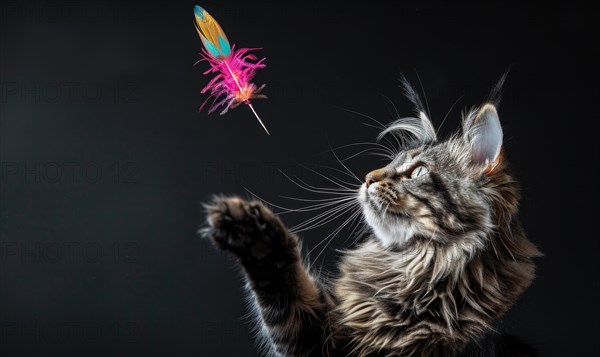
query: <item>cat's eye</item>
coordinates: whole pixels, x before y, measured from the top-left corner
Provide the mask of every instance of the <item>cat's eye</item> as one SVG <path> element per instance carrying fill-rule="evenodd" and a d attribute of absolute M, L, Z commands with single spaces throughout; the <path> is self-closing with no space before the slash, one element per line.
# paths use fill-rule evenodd
<path fill-rule="evenodd" d="M 410 173 L 410 178 L 413 179 L 428 173 L 429 171 L 425 166 L 421 165 L 412 170 L 411 175 Z"/>

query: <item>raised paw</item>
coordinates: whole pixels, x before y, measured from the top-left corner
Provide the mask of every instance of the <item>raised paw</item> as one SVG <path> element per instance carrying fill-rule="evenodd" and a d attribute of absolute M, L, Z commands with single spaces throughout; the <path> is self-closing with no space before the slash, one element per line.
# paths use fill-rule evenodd
<path fill-rule="evenodd" d="M 257 201 L 249 202 L 238 197 L 216 197 L 206 206 L 209 226 L 208 234 L 220 249 L 231 251 L 242 259 L 247 258 L 262 259 L 274 250 L 286 245 L 287 234 L 285 228 L 279 219 L 270 210 Z"/>

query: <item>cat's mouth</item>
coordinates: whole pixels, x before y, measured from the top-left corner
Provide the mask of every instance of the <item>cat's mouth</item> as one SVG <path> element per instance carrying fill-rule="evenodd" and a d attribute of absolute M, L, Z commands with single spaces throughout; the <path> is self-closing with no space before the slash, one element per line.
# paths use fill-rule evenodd
<path fill-rule="evenodd" d="M 388 214 L 396 216 L 406 216 L 405 207 L 402 197 L 403 195 L 390 183 L 382 182 L 372 184 L 368 187 L 364 184 L 361 189 L 361 195 L 365 203 L 376 212 L 383 214 Z"/>

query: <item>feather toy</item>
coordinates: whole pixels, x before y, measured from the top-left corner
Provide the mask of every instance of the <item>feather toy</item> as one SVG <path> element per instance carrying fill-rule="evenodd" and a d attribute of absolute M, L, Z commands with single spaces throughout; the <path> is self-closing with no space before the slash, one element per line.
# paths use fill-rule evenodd
<path fill-rule="evenodd" d="M 205 75 L 216 74 L 201 91 L 202 94 L 209 92 L 209 96 L 201 106 L 200 110 L 213 98 L 207 113 L 212 113 L 218 108 L 223 108 L 220 114 L 225 114 L 229 109 L 233 109 L 243 103 L 249 106 L 266 133 L 270 135 L 266 127 L 251 104 L 250 100 L 256 98 L 267 98 L 261 92 L 265 85 L 257 86 L 251 82 L 257 70 L 267 66 L 263 63 L 265 58 L 259 59 L 250 52 L 258 48 L 241 48 L 236 50 L 234 45 L 230 44 L 225 34 L 215 19 L 205 10 L 197 4 L 194 8 L 195 26 L 204 47 L 201 54 L 202 58 L 197 63 L 203 61 L 209 62 L 210 68 L 204 72 Z"/>

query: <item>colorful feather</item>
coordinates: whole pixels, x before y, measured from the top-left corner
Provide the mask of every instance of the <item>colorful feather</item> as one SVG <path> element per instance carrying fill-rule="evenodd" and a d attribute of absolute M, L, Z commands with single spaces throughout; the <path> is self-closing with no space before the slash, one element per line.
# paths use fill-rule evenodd
<path fill-rule="evenodd" d="M 204 74 L 216 74 L 201 91 L 202 94 L 209 92 L 209 96 L 201 106 L 200 111 L 212 97 L 208 112 L 212 113 L 218 108 L 223 108 L 220 114 L 225 114 L 229 109 L 233 109 L 243 103 L 248 105 L 265 131 L 269 134 L 269 132 L 256 112 L 249 100 L 256 98 L 267 98 L 261 92 L 265 85 L 257 86 L 251 82 L 257 70 L 267 66 L 263 63 L 266 58 L 259 59 L 249 52 L 258 49 L 245 48 L 235 49 L 235 45 L 230 44 L 225 34 L 215 19 L 205 10 L 201 6 L 194 6 L 195 26 L 204 47 L 201 54 L 202 59 L 197 62 L 205 61 L 209 63 L 210 67 Z"/>

